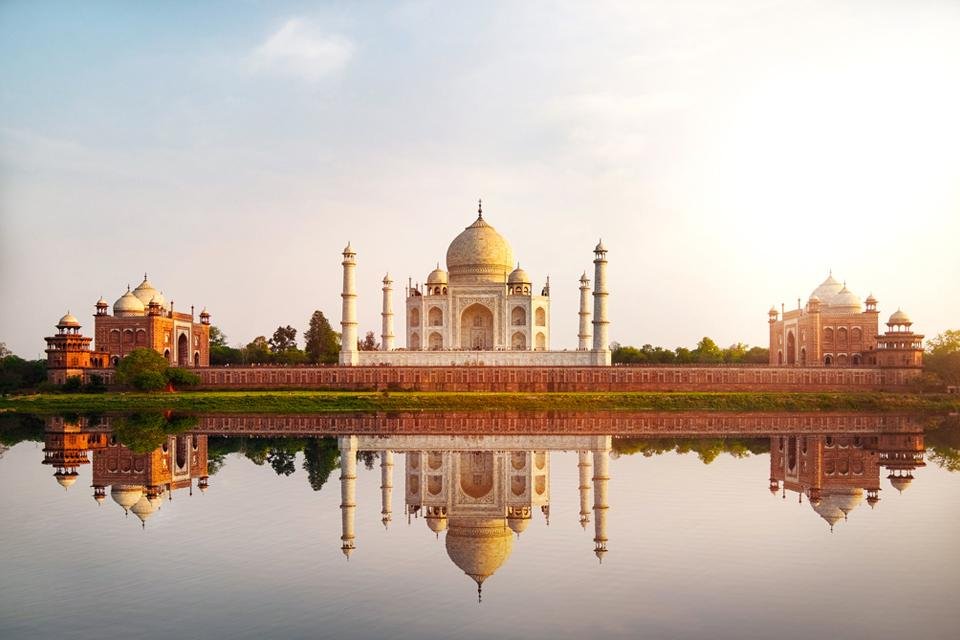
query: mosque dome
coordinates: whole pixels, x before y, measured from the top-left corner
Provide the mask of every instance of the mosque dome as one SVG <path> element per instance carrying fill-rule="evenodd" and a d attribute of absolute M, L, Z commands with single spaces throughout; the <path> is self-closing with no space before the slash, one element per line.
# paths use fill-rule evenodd
<path fill-rule="evenodd" d="M 101 494 L 98 493 L 93 496 L 95 501 L 99 504 L 102 504 L 105 500 L 105 496 Z"/>
<path fill-rule="evenodd" d="M 54 475 L 58 483 L 66 489 L 73 485 L 77 480 L 79 474 L 75 471 L 70 471 L 64 472 L 58 471 Z"/>
<path fill-rule="evenodd" d="M 57 325 L 59 327 L 80 327 L 80 324 L 77 318 L 68 311 L 59 321 Z"/>
<path fill-rule="evenodd" d="M 508 281 L 509 284 L 530 284 L 531 280 L 527 273 L 519 265 L 509 274 Z"/>
<path fill-rule="evenodd" d="M 164 296 L 162 291 L 159 292 L 151 298 L 150 302 L 158 304 L 162 308 L 166 310 L 167 308 L 167 304 Z"/>
<path fill-rule="evenodd" d="M 142 314 L 145 309 L 144 303 L 130 291 L 129 286 L 127 290 L 114 304 L 113 310 L 115 315 L 125 315 Z"/>
<path fill-rule="evenodd" d="M 831 311 L 843 313 L 858 313 L 862 311 L 862 304 L 860 298 L 844 285 L 840 291 L 829 301 L 829 306 Z"/>
<path fill-rule="evenodd" d="M 900 494 L 909 487 L 913 479 L 912 475 L 890 475 L 888 478 L 891 484 Z"/>
<path fill-rule="evenodd" d="M 512 531 L 506 526 L 503 518 L 452 518 L 446 535 L 445 544 L 448 555 L 455 565 L 479 584 L 501 567 L 512 552 Z"/>
<path fill-rule="evenodd" d="M 142 304 L 147 305 L 155 296 L 160 295 L 160 292 L 154 288 L 147 278 L 147 274 L 144 274 L 144 281 L 134 289 L 133 294 L 139 299 Z"/>
<path fill-rule="evenodd" d="M 143 494 L 142 487 L 135 485 L 114 485 L 111 489 L 111 498 L 126 511 L 138 503 Z"/>
<path fill-rule="evenodd" d="M 493 227 L 485 222 L 481 213 L 474 223 L 469 226 L 454 239 L 449 246 L 446 255 L 446 265 L 451 277 L 458 276 L 472 277 L 479 281 L 503 282 L 503 277 L 513 269 L 514 262 L 512 249 L 508 243 Z"/>
<path fill-rule="evenodd" d="M 869 305 L 875 305 L 879 302 L 878 301 L 874 296 L 871 292 L 865 300 L 865 303 Z"/>
<path fill-rule="evenodd" d="M 831 304 L 833 297 L 843 289 L 843 285 L 833 277 L 831 272 L 827 279 L 825 280 L 812 292 L 810 297 L 818 297 L 824 304 Z"/>
<path fill-rule="evenodd" d="M 863 499 L 863 490 L 858 488 L 842 493 L 833 493 L 822 495 L 820 501 L 815 503 L 811 500 L 811 506 L 831 527 L 844 518 L 861 503 Z"/>
<path fill-rule="evenodd" d="M 448 275 L 446 271 L 440 268 L 438 263 L 437 267 L 427 276 L 427 285 L 435 285 L 433 284 L 444 285 L 448 283 Z"/>
<path fill-rule="evenodd" d="M 95 306 L 99 308 L 100 307 L 108 307 L 109 305 L 108 301 L 102 296 L 101 296 L 98 301 L 97 301 Z"/>
<path fill-rule="evenodd" d="M 151 516 L 156 509 L 146 495 L 142 495 L 141 497 L 130 509 L 140 520 L 143 524 Z"/>
<path fill-rule="evenodd" d="M 891 315 L 888 320 L 888 325 L 908 325 L 912 324 L 912 321 L 908 314 L 900 309 L 899 309 Z"/>

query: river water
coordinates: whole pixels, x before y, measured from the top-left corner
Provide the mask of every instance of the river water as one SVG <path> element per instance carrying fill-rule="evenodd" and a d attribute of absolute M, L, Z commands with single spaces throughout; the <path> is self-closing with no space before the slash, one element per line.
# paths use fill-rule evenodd
<path fill-rule="evenodd" d="M 812 638 L 956 638 L 960 577 L 960 473 L 955 472 L 960 431 L 954 419 L 859 415 L 573 414 L 490 414 L 271 417 L 267 416 L 4 418 L 0 466 L 0 634 L 1 638 L 212 637 L 480 638 L 491 637 Z"/>

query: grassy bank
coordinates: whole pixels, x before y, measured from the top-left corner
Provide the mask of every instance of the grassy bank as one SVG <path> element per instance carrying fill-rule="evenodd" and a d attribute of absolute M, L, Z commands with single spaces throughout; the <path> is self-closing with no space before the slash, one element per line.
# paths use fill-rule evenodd
<path fill-rule="evenodd" d="M 187 412 L 216 413 L 278 413 L 440 411 L 596 411 L 601 410 L 650 411 L 795 411 L 944 412 L 960 411 L 960 396 L 880 393 L 651 393 L 647 392 L 573 393 L 479 393 L 287 391 L 208 392 L 151 393 L 53 394 L 0 398 L 0 410 L 22 413 L 52 413 L 123 412 L 170 409 Z"/>

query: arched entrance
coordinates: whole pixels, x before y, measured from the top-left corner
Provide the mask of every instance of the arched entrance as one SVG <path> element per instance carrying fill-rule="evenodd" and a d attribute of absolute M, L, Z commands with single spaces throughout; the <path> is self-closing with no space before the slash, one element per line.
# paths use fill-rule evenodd
<path fill-rule="evenodd" d="M 790 365 L 796 364 L 796 340 L 795 336 L 793 332 L 788 332 L 787 341 L 787 364 Z"/>
<path fill-rule="evenodd" d="M 476 451 L 459 453 L 459 466 L 460 486 L 464 493 L 474 499 L 480 499 L 487 495 L 493 488 L 493 464 L 494 460 L 492 452 L 484 452 Z"/>
<path fill-rule="evenodd" d="M 488 350 L 493 349 L 493 314 L 486 306 L 476 303 L 467 307 L 461 314 L 460 327 L 460 348 L 467 350 Z"/>
<path fill-rule="evenodd" d="M 180 366 L 188 366 L 190 361 L 189 352 L 189 340 L 186 334 L 182 334 L 179 335 L 177 343 L 177 364 Z"/>

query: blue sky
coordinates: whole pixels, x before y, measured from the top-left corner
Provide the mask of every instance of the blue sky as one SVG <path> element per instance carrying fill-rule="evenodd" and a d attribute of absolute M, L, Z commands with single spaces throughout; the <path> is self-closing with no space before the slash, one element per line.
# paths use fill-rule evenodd
<path fill-rule="evenodd" d="M 349 239 L 359 253 L 361 329 L 379 328 L 379 281 L 388 269 L 398 283 L 423 280 L 456 234 L 474 218 L 476 198 L 538 285 L 551 275 L 554 349 L 576 346 L 577 280 L 601 235 L 611 252 L 611 338 L 629 344 L 690 345 L 705 334 L 724 344 L 766 342 L 766 309 L 808 295 L 830 269 L 863 297 L 874 292 L 885 315 L 902 305 L 928 335 L 959 325 L 960 118 L 960 6 L 951 2 L 753 2 L 503 3 L 94 3 L 10 2 L 0 5 L 0 291 L 0 340 L 22 355 L 36 356 L 57 318 L 70 308 L 90 330 L 93 303 L 101 294 L 112 302 L 144 273 L 180 308 L 207 306 L 232 342 L 244 342 L 288 323 L 302 330 L 314 308 L 339 321 L 339 252 Z"/>

